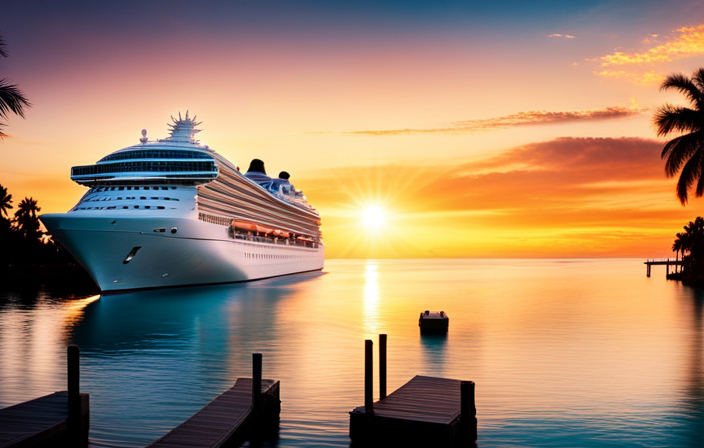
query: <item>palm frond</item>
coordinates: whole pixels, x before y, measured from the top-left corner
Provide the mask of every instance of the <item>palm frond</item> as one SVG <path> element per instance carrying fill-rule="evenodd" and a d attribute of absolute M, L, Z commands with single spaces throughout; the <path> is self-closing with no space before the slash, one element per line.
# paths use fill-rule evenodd
<path fill-rule="evenodd" d="M 653 123 L 657 128 L 657 136 L 665 136 L 673 132 L 696 132 L 701 131 L 704 125 L 704 118 L 703 114 L 693 109 L 666 104 L 657 109 L 653 117 Z"/>
<path fill-rule="evenodd" d="M 701 92 L 704 92 L 704 68 L 700 68 L 694 72 L 692 76 L 692 80 Z"/>
<path fill-rule="evenodd" d="M 18 89 L 16 85 L 9 84 L 5 78 L 0 81 L 0 118 L 7 119 L 10 112 L 11 112 L 24 118 L 24 107 L 31 107 L 31 103 L 27 100 L 22 92 Z"/>
<path fill-rule="evenodd" d="M 702 173 L 702 163 L 704 154 L 700 151 L 689 159 L 683 166 L 676 188 L 677 196 L 682 205 L 686 205 L 688 201 L 688 192 L 690 188 L 698 179 Z M 693 225 L 695 223 L 689 223 Z"/>
<path fill-rule="evenodd" d="M 4 57 L 8 57 L 8 54 L 5 48 L 6 46 L 6 44 L 1 34 L 0 36 L 0 56 Z"/>
<path fill-rule="evenodd" d="M 674 89 L 685 95 L 689 101 L 699 109 L 702 110 L 704 107 L 704 94 L 690 78 L 682 74 L 679 73 L 668 76 L 661 85 L 660 90 Z"/>
<path fill-rule="evenodd" d="M 666 143 L 661 154 L 661 158 L 666 159 L 665 170 L 667 177 L 673 177 L 681 168 L 683 163 L 694 155 L 698 151 L 704 150 L 701 140 L 704 137 L 699 133 L 691 133 L 673 139 Z"/>
<path fill-rule="evenodd" d="M 704 163 L 704 157 L 698 157 L 699 161 L 700 159 L 700 164 L 698 180 L 696 188 L 696 197 L 702 197 L 704 194 L 704 175 L 701 174 L 704 173 L 704 168 L 700 165 Z M 700 226 L 702 225 L 701 223 Z"/>

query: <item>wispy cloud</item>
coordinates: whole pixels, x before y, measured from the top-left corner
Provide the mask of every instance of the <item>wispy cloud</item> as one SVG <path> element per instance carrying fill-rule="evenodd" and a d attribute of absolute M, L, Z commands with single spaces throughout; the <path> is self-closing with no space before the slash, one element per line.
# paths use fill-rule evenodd
<path fill-rule="evenodd" d="M 547 37 L 552 38 L 559 38 L 574 39 L 575 37 L 574 35 L 564 34 L 555 33 L 547 36 Z"/>
<path fill-rule="evenodd" d="M 647 110 L 636 105 L 629 107 L 610 107 L 581 111 L 533 111 L 521 112 L 505 116 L 486 119 L 466 120 L 453 123 L 445 127 L 422 129 L 415 129 L 411 128 L 387 130 L 369 130 L 344 132 L 340 134 L 351 135 L 365 135 L 382 136 L 443 133 L 447 134 L 458 133 L 473 133 L 504 129 L 519 126 L 553 124 L 584 121 L 606 120 L 624 118 L 640 114 Z"/>
<path fill-rule="evenodd" d="M 675 30 L 679 35 L 662 44 L 658 45 L 643 52 L 628 53 L 622 52 L 617 52 L 601 57 L 601 66 L 605 67 L 610 66 L 617 66 L 637 64 L 669 62 L 675 60 L 697 56 L 704 54 L 704 24 L 696 27 L 683 27 Z"/>
<path fill-rule="evenodd" d="M 624 79 L 638 85 L 647 86 L 658 85 L 665 79 L 665 75 L 653 70 L 643 72 L 639 72 L 624 70 L 615 70 L 608 69 L 595 72 L 599 76 L 620 79 Z"/>
<path fill-rule="evenodd" d="M 655 45 L 643 51 L 625 52 L 619 51 L 603 56 L 599 59 L 601 69 L 594 73 L 600 76 L 625 79 L 634 83 L 644 85 L 658 84 L 664 79 L 664 75 L 654 70 L 653 66 L 682 59 L 704 55 L 704 25 L 688 27 L 682 27 L 673 31 L 677 33 L 674 37 L 664 38 L 665 42 L 659 43 L 661 36 L 653 33 L 641 41 L 642 44 Z"/>

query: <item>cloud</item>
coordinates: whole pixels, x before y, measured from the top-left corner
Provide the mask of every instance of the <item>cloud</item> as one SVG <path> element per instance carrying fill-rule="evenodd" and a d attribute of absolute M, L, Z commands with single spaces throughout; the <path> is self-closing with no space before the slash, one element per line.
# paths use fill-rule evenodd
<path fill-rule="evenodd" d="M 600 69 L 594 73 L 599 76 L 624 79 L 639 85 L 655 85 L 661 83 L 665 76 L 653 69 L 653 66 L 682 59 L 704 55 L 704 25 L 688 27 L 682 27 L 673 31 L 679 34 L 670 38 L 666 38 L 666 42 L 657 44 L 660 36 L 653 33 L 641 41 L 642 44 L 651 44 L 655 45 L 642 52 L 624 52 L 620 51 L 600 57 Z"/>
<path fill-rule="evenodd" d="M 644 72 L 634 72 L 623 70 L 607 70 L 609 69 L 596 72 L 598 76 L 620 79 L 624 79 L 633 83 L 644 86 L 659 85 L 665 78 L 666 76 L 653 70 Z"/>
<path fill-rule="evenodd" d="M 696 27 L 683 27 L 673 30 L 680 34 L 667 42 L 656 46 L 640 53 L 632 53 L 618 52 L 601 57 L 601 67 L 670 62 L 675 60 L 697 56 L 704 54 L 704 24 Z"/>
<path fill-rule="evenodd" d="M 629 107 L 611 107 L 582 111 L 563 111 L 559 112 L 541 111 L 533 111 L 521 112 L 501 117 L 486 119 L 468 120 L 456 122 L 447 127 L 423 129 L 369 130 L 344 132 L 341 134 L 352 135 L 364 135 L 381 136 L 443 133 L 447 134 L 456 133 L 473 133 L 504 129 L 513 127 L 529 125 L 554 124 L 573 122 L 604 120 L 625 118 L 643 113 L 646 109 L 635 106 Z"/>
<path fill-rule="evenodd" d="M 642 256 L 667 255 L 674 233 L 697 212 L 680 206 L 675 195 L 675 181 L 666 178 L 660 154 L 662 142 L 637 138 L 561 138 L 515 147 L 482 161 L 448 166 L 415 166 L 395 165 L 360 167 L 335 170 L 302 182 L 308 196 L 321 212 L 324 226 L 329 229 L 331 256 L 335 256 L 335 244 L 343 245 L 359 229 L 354 218 L 360 197 L 383 202 L 386 208 L 396 212 L 395 234 L 404 241 L 413 241 L 420 249 L 408 249 L 410 256 L 425 256 L 431 248 L 441 254 L 458 256 L 596 256 L 607 254 L 622 256 Z M 325 214 L 329 210 L 339 210 L 346 205 L 349 214 Z M 445 240 L 452 242 L 438 248 Z"/>
<path fill-rule="evenodd" d="M 574 39 L 575 37 L 575 36 L 567 34 L 563 34 L 555 33 L 556 34 L 551 34 L 546 37 L 553 38 L 559 38 Z"/>

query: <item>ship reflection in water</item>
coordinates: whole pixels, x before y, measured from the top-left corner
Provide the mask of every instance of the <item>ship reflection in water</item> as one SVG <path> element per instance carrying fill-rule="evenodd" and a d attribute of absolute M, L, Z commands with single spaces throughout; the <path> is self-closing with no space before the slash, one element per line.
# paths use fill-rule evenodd
<path fill-rule="evenodd" d="M 251 352 L 264 353 L 264 376 L 281 380 L 283 408 L 280 446 L 348 446 L 348 410 L 363 403 L 363 340 L 386 332 L 389 336 L 388 388 L 391 392 L 417 373 L 476 381 L 480 446 L 675 447 L 699 446 L 704 437 L 704 371 L 702 360 L 704 295 L 655 275 L 647 279 L 638 260 L 480 260 L 344 261 L 328 261 L 325 273 L 302 274 L 236 285 L 171 289 L 100 296 L 77 295 L 43 289 L 0 292 L 0 407 L 65 388 L 65 344 L 76 343 L 82 348 L 81 388 L 91 394 L 91 444 L 95 446 L 144 446 L 177 425 L 231 385 L 236 377 L 251 376 Z M 444 309 L 453 319 L 447 336 L 420 336 L 417 313 L 426 309 Z"/>

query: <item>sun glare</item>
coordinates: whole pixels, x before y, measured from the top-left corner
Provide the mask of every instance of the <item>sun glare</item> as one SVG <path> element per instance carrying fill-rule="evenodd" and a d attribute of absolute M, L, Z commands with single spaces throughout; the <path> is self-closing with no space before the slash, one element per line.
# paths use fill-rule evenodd
<path fill-rule="evenodd" d="M 363 210 L 363 222 L 366 228 L 373 230 L 378 230 L 382 228 L 384 224 L 385 219 L 384 212 L 381 207 L 377 206 L 369 206 Z"/>

